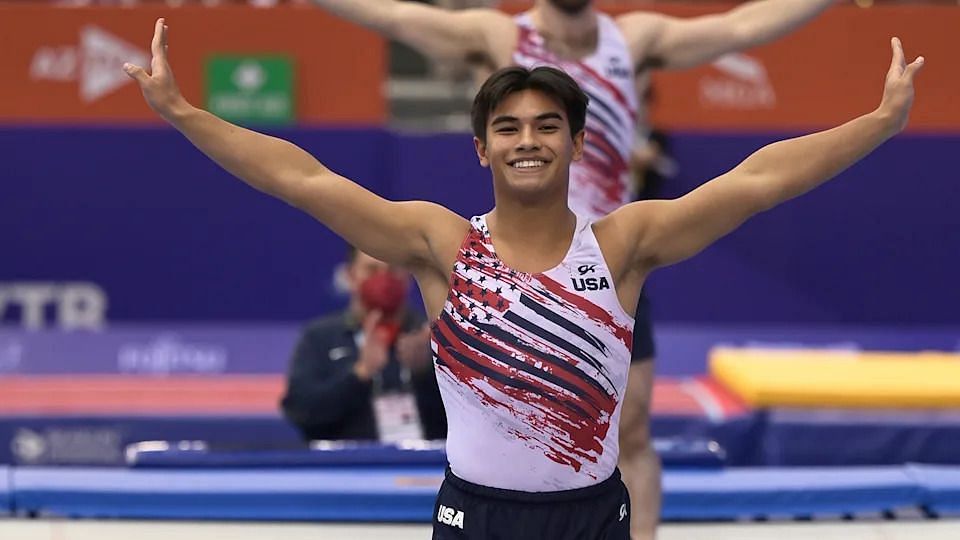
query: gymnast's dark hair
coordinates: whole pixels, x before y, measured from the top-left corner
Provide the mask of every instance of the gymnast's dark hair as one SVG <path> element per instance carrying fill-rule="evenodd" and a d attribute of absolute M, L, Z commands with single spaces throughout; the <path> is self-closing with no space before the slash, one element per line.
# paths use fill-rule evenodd
<path fill-rule="evenodd" d="M 510 67 L 499 70 L 489 77 L 478 92 L 473 103 L 471 114 L 474 135 L 486 144 L 486 129 L 490 114 L 511 94 L 525 90 L 535 90 L 543 93 L 562 104 L 569 124 L 571 135 L 574 136 L 584 129 L 589 98 L 569 75 L 556 68 L 542 66 L 531 69 L 520 67 Z"/>

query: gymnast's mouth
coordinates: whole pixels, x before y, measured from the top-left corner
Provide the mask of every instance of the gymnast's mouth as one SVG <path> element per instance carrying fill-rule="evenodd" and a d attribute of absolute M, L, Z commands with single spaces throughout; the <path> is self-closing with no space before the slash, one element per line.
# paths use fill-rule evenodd
<path fill-rule="evenodd" d="M 539 158 L 521 158 L 514 160 L 508 161 L 508 165 L 517 170 L 536 170 L 546 166 L 550 163 L 550 160 Z"/>

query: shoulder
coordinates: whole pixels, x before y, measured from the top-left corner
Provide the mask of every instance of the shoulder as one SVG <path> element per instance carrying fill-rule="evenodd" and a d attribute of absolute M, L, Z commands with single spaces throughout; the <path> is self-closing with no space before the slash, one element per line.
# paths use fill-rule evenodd
<path fill-rule="evenodd" d="M 623 31 L 632 33 L 651 32 L 659 31 L 671 19 L 663 14 L 642 10 L 628 12 L 611 18 L 614 23 Z"/>
<path fill-rule="evenodd" d="M 488 25 L 493 25 L 503 27 L 515 24 L 515 16 L 507 13 L 498 9 L 488 8 L 463 9 L 462 13 L 466 16 L 472 17 L 481 22 Z"/>
<path fill-rule="evenodd" d="M 643 61 L 653 44 L 658 40 L 669 20 L 666 16 L 657 13 L 642 11 L 635 11 L 618 16 L 613 20 L 622 35 L 636 62 Z"/>
<path fill-rule="evenodd" d="M 472 27 L 478 29 L 488 36 L 498 36 L 500 32 L 507 31 L 516 26 L 515 17 L 500 10 L 488 8 L 474 8 L 455 11 L 454 14 Z"/>
<path fill-rule="evenodd" d="M 459 10 L 463 17 L 469 17 L 482 22 L 490 24 L 501 24 L 508 23 L 513 24 L 515 16 L 507 13 L 498 9 L 486 7 L 478 7 Z"/>
<path fill-rule="evenodd" d="M 616 210 L 596 221 L 596 224 L 614 228 L 633 228 L 647 224 L 658 215 L 669 207 L 674 201 L 667 199 L 651 199 L 632 202 L 622 206 Z"/>
<path fill-rule="evenodd" d="M 470 221 L 442 206 L 434 203 L 422 202 L 411 203 L 419 205 L 418 211 L 423 219 L 425 227 L 424 233 L 426 237 L 432 253 L 433 262 L 443 261 L 443 268 L 446 268 L 446 263 L 451 254 L 457 251 L 472 227 Z"/>
<path fill-rule="evenodd" d="M 594 223 L 594 233 L 606 259 L 614 271 L 628 269 L 634 266 L 638 259 L 643 259 L 643 254 L 638 252 L 638 247 L 645 244 L 644 239 L 649 237 L 657 227 L 662 215 L 670 201 L 662 200 L 645 200 L 628 204 L 612 212 Z"/>
<path fill-rule="evenodd" d="M 495 70 L 512 64 L 511 58 L 519 40 L 520 30 L 516 16 L 494 9 L 476 9 L 463 11 L 465 15 L 473 18 L 473 22 L 481 31 L 484 37 L 485 47 L 488 59 Z"/>
<path fill-rule="evenodd" d="M 417 200 L 396 202 L 395 211 L 403 216 L 396 225 L 404 230 L 393 231 L 398 234 L 414 231 L 426 244 L 429 253 L 425 252 L 420 254 L 419 258 L 408 261 L 408 268 L 429 267 L 440 261 L 445 260 L 444 254 L 457 249 L 470 228 L 470 224 L 466 219 L 445 207 L 435 203 Z"/>

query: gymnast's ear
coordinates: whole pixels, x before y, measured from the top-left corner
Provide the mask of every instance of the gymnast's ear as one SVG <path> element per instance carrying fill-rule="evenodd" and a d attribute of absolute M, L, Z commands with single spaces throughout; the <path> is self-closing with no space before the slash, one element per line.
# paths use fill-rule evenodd
<path fill-rule="evenodd" d="M 580 161 L 583 155 L 583 151 L 586 134 L 585 130 L 581 130 L 580 132 L 573 136 L 573 148 L 572 161 Z"/>
<path fill-rule="evenodd" d="M 484 167 L 489 167 L 489 160 L 487 156 L 487 147 L 485 142 L 481 141 L 478 137 L 474 137 L 474 141 L 475 147 L 479 161 L 480 165 Z"/>

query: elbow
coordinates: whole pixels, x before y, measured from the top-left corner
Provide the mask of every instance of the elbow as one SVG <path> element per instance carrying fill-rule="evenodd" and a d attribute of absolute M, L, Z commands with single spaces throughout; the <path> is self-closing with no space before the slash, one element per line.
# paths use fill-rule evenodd
<path fill-rule="evenodd" d="M 300 210 L 304 210 L 309 198 L 311 178 L 305 177 L 299 178 L 294 178 L 286 182 L 277 182 L 282 188 L 274 195 L 288 204 Z"/>
<path fill-rule="evenodd" d="M 744 206 L 751 215 L 767 211 L 785 202 L 798 196 L 808 189 L 789 171 L 767 169 L 763 171 L 757 171 L 747 177 L 746 183 L 747 187 L 744 191 Z"/>
<path fill-rule="evenodd" d="M 757 178 L 755 183 L 749 189 L 744 191 L 743 209 L 745 216 L 743 221 L 745 221 L 754 215 L 764 212 L 773 208 L 780 204 L 787 198 L 780 187 L 777 186 L 772 179 L 766 178 Z"/>
<path fill-rule="evenodd" d="M 771 40 L 773 36 L 767 35 L 760 26 L 753 21 L 749 20 L 736 20 L 730 27 L 731 36 L 730 41 L 735 44 L 733 50 L 739 50 L 751 47 L 765 43 Z"/>
<path fill-rule="evenodd" d="M 754 215 L 771 209 L 781 203 L 788 198 L 783 187 L 777 183 L 776 179 L 766 174 L 753 174 L 745 177 L 743 185 L 738 194 L 738 206 L 742 214 L 742 223 Z"/>
<path fill-rule="evenodd" d="M 734 51 L 766 43 L 778 37 L 778 33 L 762 23 L 759 17 L 746 8 L 755 7 L 748 3 L 744 8 L 729 13 L 727 28 L 730 33 L 730 42 L 735 44 Z"/>
<path fill-rule="evenodd" d="M 321 166 L 321 170 L 297 171 L 292 171 L 273 183 L 278 189 L 272 194 L 288 204 L 302 211 L 307 211 L 307 207 L 316 199 L 319 187 L 324 182 L 329 181 L 330 171 Z"/>
<path fill-rule="evenodd" d="M 775 161 L 766 148 L 760 150 L 742 163 L 735 172 L 740 183 L 740 193 L 742 206 L 751 215 L 771 209 L 788 198 L 783 182 L 777 180 L 780 175 L 774 165 Z"/>
<path fill-rule="evenodd" d="M 750 215 L 754 215 L 771 209 L 775 207 L 785 200 L 784 195 L 777 190 L 769 186 L 767 187 L 758 189 L 753 195 L 748 202 Z"/>

